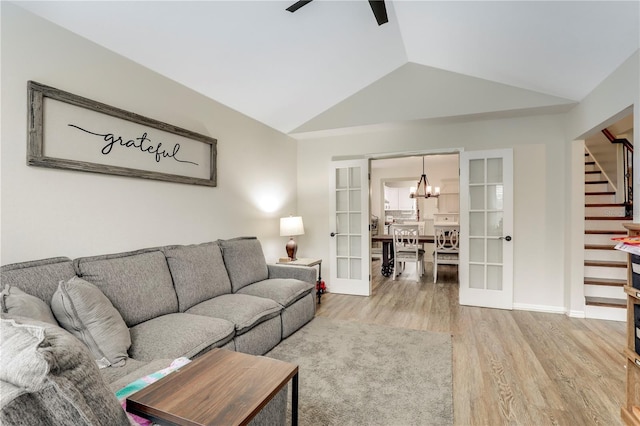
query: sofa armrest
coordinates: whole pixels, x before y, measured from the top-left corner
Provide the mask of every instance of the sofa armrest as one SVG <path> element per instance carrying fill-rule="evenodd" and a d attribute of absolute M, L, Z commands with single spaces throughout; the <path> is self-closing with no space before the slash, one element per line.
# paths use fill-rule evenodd
<path fill-rule="evenodd" d="M 313 267 L 272 264 L 268 264 L 269 279 L 280 278 L 285 278 L 298 279 L 315 285 L 317 277 L 317 270 Z"/>

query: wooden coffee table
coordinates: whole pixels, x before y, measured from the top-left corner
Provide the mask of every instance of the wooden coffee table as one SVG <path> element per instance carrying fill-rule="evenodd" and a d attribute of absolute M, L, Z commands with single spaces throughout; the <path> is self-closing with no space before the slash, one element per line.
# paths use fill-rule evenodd
<path fill-rule="evenodd" d="M 213 349 L 190 363 L 127 398 L 127 411 L 161 424 L 180 425 L 245 425 L 292 379 L 292 425 L 298 425 L 298 366 L 278 360 L 221 349 Z"/>

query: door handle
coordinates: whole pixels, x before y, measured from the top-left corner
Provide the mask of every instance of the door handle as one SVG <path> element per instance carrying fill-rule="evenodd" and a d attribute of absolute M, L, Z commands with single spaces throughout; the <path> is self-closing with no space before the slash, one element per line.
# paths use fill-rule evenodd
<path fill-rule="evenodd" d="M 336 233 L 332 232 L 331 231 L 330 236 L 333 237 L 339 234 L 340 233 L 334 232 Z"/>
<path fill-rule="evenodd" d="M 512 240 L 512 237 L 510 236 L 501 237 L 503 236 L 499 237 L 499 239 L 503 239 L 507 241 L 508 242 Z"/>

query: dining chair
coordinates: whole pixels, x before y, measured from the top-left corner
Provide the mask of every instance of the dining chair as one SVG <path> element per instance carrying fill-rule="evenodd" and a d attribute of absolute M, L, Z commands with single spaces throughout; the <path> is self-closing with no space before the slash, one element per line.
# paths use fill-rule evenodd
<path fill-rule="evenodd" d="M 434 272 L 433 272 L 435 284 L 437 280 L 438 266 L 441 265 L 459 265 L 459 225 L 434 225 Z"/>
<path fill-rule="evenodd" d="M 416 281 L 419 281 L 424 272 L 424 255 L 425 251 L 420 247 L 419 238 L 419 230 L 418 225 L 392 225 L 391 230 L 393 236 L 394 254 L 393 281 L 400 273 L 400 267 L 403 271 L 406 262 L 412 262 L 416 263 Z"/>

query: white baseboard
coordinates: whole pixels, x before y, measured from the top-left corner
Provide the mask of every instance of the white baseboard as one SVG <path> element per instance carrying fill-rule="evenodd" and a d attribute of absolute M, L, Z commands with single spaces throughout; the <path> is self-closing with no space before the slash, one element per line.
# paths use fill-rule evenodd
<path fill-rule="evenodd" d="M 583 319 L 586 318 L 607 320 L 620 321 L 627 321 L 626 310 L 618 308 L 613 308 L 593 306 L 585 306 L 585 311 L 574 310 L 568 311 L 563 307 L 514 303 L 513 308 L 515 310 L 521 310 L 528 311 L 549 313 L 566 314 L 570 317 Z"/>
<path fill-rule="evenodd" d="M 587 316 L 585 316 L 585 311 L 571 310 L 568 312 L 568 316 L 572 318 L 578 318 L 583 319 Z"/>
<path fill-rule="evenodd" d="M 538 312 L 550 313 L 565 314 L 567 310 L 563 307 L 543 305 L 538 305 L 518 303 L 513 303 L 513 309 L 519 310 Z"/>

